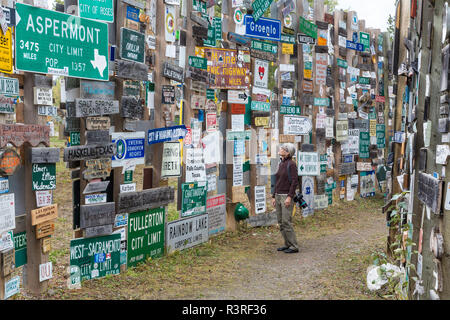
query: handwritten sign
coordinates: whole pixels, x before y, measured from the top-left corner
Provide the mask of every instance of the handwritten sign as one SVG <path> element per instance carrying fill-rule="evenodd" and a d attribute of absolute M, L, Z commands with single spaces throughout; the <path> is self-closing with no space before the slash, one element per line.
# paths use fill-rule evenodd
<path fill-rule="evenodd" d="M 96 159 L 86 160 L 85 162 L 86 170 L 83 171 L 83 175 L 85 180 L 91 180 L 101 178 L 106 178 L 110 176 L 112 168 L 112 162 L 110 158 L 104 158 L 102 159 Z"/>
<path fill-rule="evenodd" d="M 53 163 L 34 163 L 32 166 L 32 190 L 52 190 L 56 189 L 56 165 Z"/>
<path fill-rule="evenodd" d="M 105 130 L 109 129 L 111 125 L 110 122 L 110 118 L 108 117 L 87 117 L 86 120 L 86 129 L 89 130 Z"/>
<path fill-rule="evenodd" d="M 0 124 L 0 146 L 1 148 L 5 147 L 7 143 L 11 143 L 16 147 L 20 147 L 23 143 L 28 142 L 33 146 L 36 146 L 41 143 L 49 147 L 50 139 L 50 129 L 48 126 L 36 125 L 12 124 L 14 125 Z"/>
<path fill-rule="evenodd" d="M 115 219 L 115 202 L 107 202 L 105 203 L 101 203 L 86 205 L 80 205 L 80 228 L 94 227 L 97 226 L 109 224 L 113 224 Z"/>
<path fill-rule="evenodd" d="M 46 206 L 50 206 L 52 203 L 53 198 L 52 194 L 52 190 L 42 190 L 40 191 L 36 191 L 36 204 L 38 208 L 44 207 Z"/>
<path fill-rule="evenodd" d="M 210 89 L 247 89 L 250 84 L 250 59 L 246 62 L 241 60 L 239 53 L 250 55 L 248 51 L 241 51 L 225 49 L 204 48 L 205 56 L 208 60 L 207 72 L 216 76 L 213 84 L 210 84 Z"/>
<path fill-rule="evenodd" d="M 64 149 L 64 157 L 63 159 L 65 162 L 70 161 L 88 160 L 91 159 L 108 158 L 113 157 L 116 153 L 116 144 L 112 143 L 109 143 L 104 145 L 89 145 L 69 147 Z"/>
<path fill-rule="evenodd" d="M 8 176 L 13 175 L 16 170 L 21 164 L 21 159 L 19 155 L 14 149 L 10 148 L 7 148 L 3 150 L 0 150 L 0 174 Z"/>
<path fill-rule="evenodd" d="M 309 134 L 312 130 L 312 123 L 310 119 L 306 117 L 290 116 L 284 116 L 284 134 L 287 135 L 305 135 Z"/>
<path fill-rule="evenodd" d="M 81 99 L 77 98 L 75 101 L 75 117 L 80 118 L 80 117 L 99 116 L 114 114 L 119 114 L 119 102 L 116 100 L 109 100 L 87 99 Z"/>

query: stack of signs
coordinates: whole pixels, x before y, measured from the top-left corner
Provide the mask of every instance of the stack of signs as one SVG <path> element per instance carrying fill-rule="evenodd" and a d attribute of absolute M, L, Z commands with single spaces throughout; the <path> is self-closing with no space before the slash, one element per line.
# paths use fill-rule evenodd
<path fill-rule="evenodd" d="M 56 189 L 56 163 L 60 161 L 60 152 L 59 148 L 32 148 L 31 151 L 32 173 L 32 188 L 35 192 L 36 198 L 36 202 L 38 209 L 32 210 L 32 214 L 36 215 L 35 225 L 36 231 L 36 239 L 39 239 L 51 236 L 55 230 L 55 225 L 54 220 L 57 215 L 57 205 L 52 205 L 52 191 Z"/>

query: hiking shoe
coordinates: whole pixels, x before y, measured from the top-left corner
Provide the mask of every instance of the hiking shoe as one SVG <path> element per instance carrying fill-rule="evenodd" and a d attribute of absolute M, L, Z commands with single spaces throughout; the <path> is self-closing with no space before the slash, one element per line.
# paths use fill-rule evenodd
<path fill-rule="evenodd" d="M 284 250 L 284 253 L 291 254 L 295 253 L 299 253 L 299 250 L 297 249 L 292 249 L 288 248 L 290 249 Z"/>
<path fill-rule="evenodd" d="M 288 247 L 281 247 L 276 250 L 279 252 L 281 252 L 286 250 L 290 248 Z"/>

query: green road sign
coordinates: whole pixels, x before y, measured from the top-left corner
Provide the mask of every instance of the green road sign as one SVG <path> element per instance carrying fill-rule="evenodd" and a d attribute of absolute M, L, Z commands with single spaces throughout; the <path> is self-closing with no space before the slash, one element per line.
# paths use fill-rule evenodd
<path fill-rule="evenodd" d="M 206 213 L 207 184 L 208 183 L 203 182 L 199 184 L 197 181 L 192 183 L 186 183 L 182 184 L 182 206 L 181 217 L 183 218 L 201 214 Z"/>
<path fill-rule="evenodd" d="M 85 18 L 104 21 L 110 23 L 114 22 L 114 5 L 113 0 L 78 0 L 79 13 L 80 17 Z"/>
<path fill-rule="evenodd" d="M 317 39 L 317 25 L 309 21 L 302 17 L 299 17 L 299 31 L 315 39 Z"/>
<path fill-rule="evenodd" d="M 207 89 L 206 92 L 206 98 L 210 100 L 215 100 L 215 91 L 212 89 Z"/>
<path fill-rule="evenodd" d="M 271 104 L 269 103 L 256 101 L 252 101 L 251 106 L 251 110 L 254 111 L 270 112 L 270 110 Z"/>
<path fill-rule="evenodd" d="M 82 281 L 96 278 L 100 278 L 110 274 L 120 274 L 120 248 L 121 236 L 119 233 L 100 237 L 74 239 L 70 241 L 70 275 L 71 283 L 74 284 L 81 283 Z"/>
<path fill-rule="evenodd" d="M 301 107 L 299 106 L 288 106 L 282 105 L 280 108 L 280 114 L 285 115 L 301 115 Z"/>
<path fill-rule="evenodd" d="M 286 34 L 282 33 L 281 36 L 280 41 L 283 43 L 296 44 L 296 37 L 293 35 Z"/>
<path fill-rule="evenodd" d="M 80 144 L 80 132 L 79 132 L 73 131 L 75 132 L 70 132 L 70 145 L 73 146 L 79 146 Z"/>
<path fill-rule="evenodd" d="M 194 12 L 195 11 L 197 11 L 202 13 L 205 14 L 207 13 L 207 6 L 206 2 L 204 2 L 200 0 L 193 0 L 192 4 Z"/>
<path fill-rule="evenodd" d="M 347 68 L 348 68 L 348 64 L 347 61 L 337 58 L 337 63 L 338 67 Z"/>
<path fill-rule="evenodd" d="M 13 237 L 15 253 L 15 267 L 17 268 L 22 266 L 26 264 L 27 262 L 27 241 L 26 232 L 22 232 L 20 233 L 15 233 Z"/>
<path fill-rule="evenodd" d="M 195 68 L 207 70 L 207 59 L 194 56 L 189 56 L 189 60 L 188 61 L 190 66 Z"/>
<path fill-rule="evenodd" d="M 120 54 L 122 59 L 140 63 L 144 63 L 145 47 L 145 34 L 129 29 L 125 28 L 121 28 L 121 47 Z"/>
<path fill-rule="evenodd" d="M 383 124 L 377 124 L 376 127 L 377 149 L 384 149 L 386 146 L 385 141 L 386 143 L 385 129 L 385 125 Z"/>
<path fill-rule="evenodd" d="M 251 43 L 251 49 L 257 50 L 274 54 L 277 54 L 278 50 L 278 45 L 266 42 L 256 40 L 252 40 Z"/>
<path fill-rule="evenodd" d="M 370 85 L 370 78 L 363 77 L 359 77 L 359 84 Z"/>
<path fill-rule="evenodd" d="M 133 182 L 133 171 L 129 170 L 130 171 L 125 171 L 124 176 L 124 184 L 128 184 Z"/>
<path fill-rule="evenodd" d="M 74 16 L 58 12 L 16 3 L 16 28 L 15 37 L 16 69 L 24 71 L 98 80 L 108 80 L 108 29 L 107 24 L 93 20 Z"/>
<path fill-rule="evenodd" d="M 359 42 L 364 45 L 364 49 L 366 50 L 370 48 L 370 34 L 368 33 L 360 32 L 360 40 Z"/>
<path fill-rule="evenodd" d="M 165 216 L 165 207 L 161 207 L 159 208 L 151 209 L 134 213 L 128 214 L 127 237 L 127 263 L 128 267 L 136 266 L 139 262 L 144 262 L 148 257 L 155 258 L 163 256 L 164 252 Z"/>
<path fill-rule="evenodd" d="M 274 0 L 256 0 L 252 2 L 253 16 L 255 22 L 259 20 L 260 17 L 264 15 L 265 12 L 270 6 L 273 1 Z"/>
<path fill-rule="evenodd" d="M 369 132 L 360 132 L 360 144 L 359 157 L 362 159 L 368 159 L 370 156 L 370 150 L 369 152 L 370 144 L 370 136 Z"/>

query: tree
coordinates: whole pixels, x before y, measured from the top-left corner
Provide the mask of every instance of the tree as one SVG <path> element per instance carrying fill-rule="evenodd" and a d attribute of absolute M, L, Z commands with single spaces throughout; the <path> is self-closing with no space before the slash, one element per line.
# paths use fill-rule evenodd
<path fill-rule="evenodd" d="M 333 12 L 338 4 L 338 0 L 325 0 L 323 4 L 327 6 L 327 11 L 329 12 Z M 308 0 L 310 6 L 313 7 L 314 7 L 314 0 Z"/>
<path fill-rule="evenodd" d="M 64 5 L 64 0 L 54 0 L 53 5 L 53 10 L 56 10 L 56 5 L 57 3 L 60 4 Z"/>
<path fill-rule="evenodd" d="M 388 24 L 387 31 L 389 35 L 390 40 L 391 44 L 394 40 L 395 28 L 395 17 L 393 17 L 390 13 L 388 19 Z"/>

